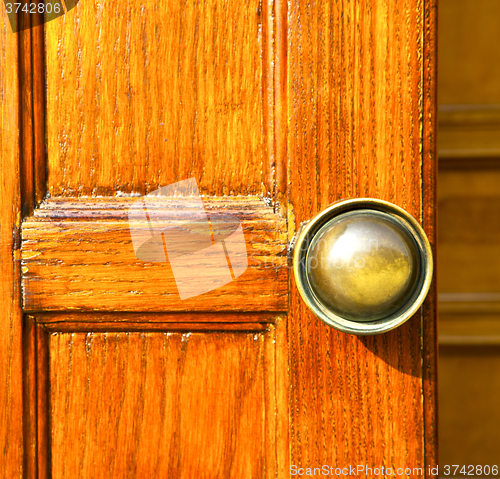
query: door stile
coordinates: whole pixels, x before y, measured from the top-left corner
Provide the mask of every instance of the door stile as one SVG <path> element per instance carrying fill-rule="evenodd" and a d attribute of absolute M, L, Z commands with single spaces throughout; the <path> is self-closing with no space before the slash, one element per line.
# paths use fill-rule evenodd
<path fill-rule="evenodd" d="M 437 258 L 437 173 L 438 167 L 437 144 L 437 39 L 438 0 L 424 0 L 424 18 L 423 103 L 422 182 L 422 224 L 430 241 L 434 258 Z M 437 416 L 438 406 L 437 388 L 438 384 L 437 323 L 437 270 L 435 266 L 433 282 L 426 300 L 423 305 L 422 326 L 423 356 L 422 372 L 424 404 L 424 441 L 426 477 L 432 477 L 429 473 L 429 467 L 437 466 L 439 457 L 438 444 Z"/>

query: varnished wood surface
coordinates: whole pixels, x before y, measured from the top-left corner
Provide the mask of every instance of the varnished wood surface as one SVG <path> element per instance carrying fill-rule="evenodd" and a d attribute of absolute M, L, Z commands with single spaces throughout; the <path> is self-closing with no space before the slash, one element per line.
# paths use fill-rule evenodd
<path fill-rule="evenodd" d="M 422 224 L 429 239 L 435 264 L 438 250 L 437 216 L 438 146 L 436 137 L 438 129 L 438 93 L 437 89 L 438 65 L 437 53 L 438 49 L 438 0 L 427 0 L 424 4 L 423 87 L 422 146 Z M 424 458 L 426 466 L 426 477 L 430 476 L 427 468 L 439 462 L 438 435 L 438 334 L 437 300 L 438 268 L 434 266 L 433 280 L 426 300 L 422 307 L 422 365 L 424 420 Z"/>
<path fill-rule="evenodd" d="M 422 191 L 422 174 L 433 174 L 436 158 L 432 154 L 434 83 L 433 47 L 435 22 L 432 2 L 407 1 L 353 3 L 347 2 L 291 2 L 288 18 L 288 71 L 290 118 L 288 138 L 290 165 L 289 189 L 290 213 L 297 225 L 339 198 L 368 196 L 393 201 L 416 217 L 433 237 L 432 176 L 426 180 Z M 434 328 L 435 308 L 427 302 L 424 329 L 422 311 L 396 330 L 380 336 L 361 338 L 338 333 L 316 319 L 303 304 L 292 281 L 290 289 L 289 332 L 290 365 L 291 463 L 307 467 L 325 463 L 340 466 L 355 464 L 420 467 L 436 462 L 434 433 L 424 433 L 424 418 L 431 421 L 435 398 L 434 387 L 424 386 L 424 380 L 433 382 L 435 341 L 425 345 L 425 364 L 431 371 L 422 372 L 422 336 Z M 429 448 L 424 451 L 424 437 L 429 440 Z"/>
<path fill-rule="evenodd" d="M 22 213 L 25 217 L 33 212 L 35 200 L 34 187 L 34 135 L 33 98 L 33 64 L 32 60 L 33 48 L 31 30 L 31 14 L 21 11 L 18 15 L 18 21 L 22 30 L 17 35 L 19 43 L 19 67 L 20 95 L 19 100 L 20 118 L 19 127 L 21 135 L 20 179 L 20 183 L 22 207 Z"/>
<path fill-rule="evenodd" d="M 217 237 L 217 227 L 232 218 L 241 222 L 247 250 L 248 267 L 242 275 L 226 285 L 205 294 L 182 300 L 179 295 L 170 262 L 144 262 L 137 259 L 132 242 L 130 228 L 150 236 L 150 223 L 129 224 L 127 211 L 137 198 L 118 198 L 107 200 L 57 200 L 47 202 L 31 217 L 23 223 L 22 263 L 25 311 L 50 310 L 196 311 L 224 310 L 228 311 L 276 311 L 286 309 L 287 281 L 288 276 L 285 220 L 277 214 L 259 198 L 207 198 L 205 203 L 215 237 Z M 155 212 L 154 230 L 170 231 L 178 225 L 184 226 L 191 216 L 190 201 L 179 199 L 166 202 L 157 198 L 158 208 Z M 192 282 L 204 281 L 203 257 L 200 257 L 199 269 L 193 270 Z M 187 234 L 183 229 L 179 234 L 179 249 L 188 246 Z M 219 268 L 227 270 L 228 266 L 224 262 Z M 171 262 L 171 252 L 166 251 Z"/>
<path fill-rule="evenodd" d="M 45 156 L 46 150 L 45 125 L 45 61 L 43 13 L 33 14 L 36 26 L 32 28 L 32 50 L 33 72 L 33 120 L 34 166 L 33 170 L 34 178 L 34 204 L 38 205 L 43 199 L 46 193 L 46 169 L 47 165 Z"/>
<path fill-rule="evenodd" d="M 262 323 L 275 323 L 285 313 L 259 312 L 254 312 L 238 313 L 233 311 L 227 312 L 208 312 L 144 313 L 133 313 L 120 311 L 119 313 L 111 312 L 82 312 L 74 313 L 65 311 L 63 312 L 38 312 L 36 315 L 38 322 L 44 324 L 69 322 L 72 323 L 118 323 L 122 322 L 131 323 L 144 323 L 148 324 L 163 323 Z"/>
<path fill-rule="evenodd" d="M 255 194 L 271 194 L 277 170 L 281 177 L 284 165 L 276 166 L 274 155 L 273 62 L 274 58 L 273 5 L 263 7 L 258 0 L 210 0 L 206 2 L 147 2 L 108 0 L 97 3 L 82 1 L 66 15 L 46 24 L 47 97 L 48 189 L 51 195 L 115 195 L 115 191 L 145 193 L 167 184 L 193 176 L 197 177 L 202 193 L 213 195 Z"/>
<path fill-rule="evenodd" d="M 20 98 L 18 69 L 19 61 L 19 35 L 13 33 L 3 4 L 0 8 L 0 193 L 0 213 L 1 217 L 0 240 L 0 430 L 0 476 L 11 478 L 22 478 L 23 464 L 23 428 L 22 327 L 19 251 L 20 234 L 19 236 L 21 203 L 20 192 L 20 116 L 19 102 Z"/>
<path fill-rule="evenodd" d="M 266 356 L 273 351 L 265 343 L 273 341 L 274 334 L 216 333 L 101 333 L 81 334 L 54 333 L 48 336 L 48 370 L 50 375 L 50 456 L 42 456 L 39 461 L 47 460 L 51 478 L 86 478 L 103 477 L 103 470 L 109 478 L 140 477 L 213 478 L 276 477 L 276 428 L 274 392 L 267 378 L 274 376 L 274 361 Z M 273 425 L 270 429 L 262 424 Z"/>
<path fill-rule="evenodd" d="M 123 235 L 114 250 L 122 256 L 127 242 L 123 205 L 135 198 L 113 197 L 145 192 L 193 176 L 206 196 L 264 195 L 271 198 L 278 213 L 286 213 L 287 223 L 270 208 L 255 210 L 241 221 L 266 234 L 259 241 L 263 256 L 286 261 L 286 226 L 290 240 L 300 224 L 333 201 L 348 196 L 371 196 L 395 202 L 420 220 L 433 241 L 434 222 L 433 195 L 435 167 L 434 145 L 435 5 L 432 1 L 411 0 L 361 3 L 339 2 L 248 2 L 213 0 L 203 3 L 139 2 L 80 2 L 70 13 L 46 25 L 47 108 L 46 112 L 48 188 L 52 198 L 24 223 L 25 278 L 39 267 L 40 279 L 51 268 L 54 281 L 25 283 L 29 305 L 35 291 L 41 299 L 32 309 L 85 309 L 89 314 L 40 313 L 34 342 L 26 341 L 26 348 L 38 348 L 25 359 L 36 372 L 36 389 L 28 384 L 27 397 L 36 393 L 36 427 L 31 408 L 26 413 L 29 445 L 36 430 L 37 457 L 27 450 L 28 477 L 151 477 L 167 473 L 167 477 L 289 477 L 291 464 L 303 466 L 364 464 L 375 467 L 423 467 L 436 462 L 434 419 L 435 389 L 435 307 L 431 299 L 405 326 L 379 337 L 359 338 L 335 332 L 309 313 L 284 269 L 254 277 L 248 284 L 254 295 L 247 295 L 238 282 L 188 310 L 225 310 L 224 314 L 181 313 L 173 320 L 143 321 L 147 315 L 122 314 L 120 310 L 146 310 L 156 303 L 131 298 L 114 301 L 102 293 L 91 300 L 66 293 L 72 287 L 70 262 L 79 260 L 69 234 L 84 240 L 95 261 L 89 266 L 89 254 L 81 262 L 92 276 L 102 264 L 95 253 L 112 251 L 115 238 L 106 227 L 118 228 Z M 290 311 L 287 320 L 258 320 L 233 311 Z M 97 277 L 93 284 L 78 285 L 75 294 L 108 291 Z M 127 277 L 115 269 L 112 284 Z M 92 314 L 108 300 L 109 311 Z M 92 243 L 97 227 L 103 244 Z M 229 331 L 233 328 L 261 328 L 257 331 Z M 35 143 L 44 135 L 35 125 Z M 54 267 L 64 249 L 63 267 Z M 62 286 L 48 295 L 52 283 Z M 205 332 L 183 332 L 192 326 Z M 155 332 L 129 332 L 149 327 Z M 223 324 L 225 331 L 207 331 Z"/>
<path fill-rule="evenodd" d="M 207 332 L 216 331 L 266 331 L 267 327 L 265 324 L 254 322 L 250 323 L 234 322 L 206 322 L 202 323 L 190 322 L 174 322 L 162 323 L 158 322 L 152 323 L 119 321 L 121 322 L 86 322 L 82 321 L 74 322 L 65 321 L 61 323 L 52 322 L 44 325 L 45 329 L 49 331 L 68 332 L 154 332 L 177 331 L 191 332 L 192 331 L 203 331 Z"/>

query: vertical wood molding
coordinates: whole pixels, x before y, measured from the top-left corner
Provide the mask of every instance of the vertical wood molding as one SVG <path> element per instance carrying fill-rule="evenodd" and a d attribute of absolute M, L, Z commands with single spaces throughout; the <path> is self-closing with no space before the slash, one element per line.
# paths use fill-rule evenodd
<path fill-rule="evenodd" d="M 19 60 L 20 104 L 21 120 L 20 124 L 21 140 L 21 188 L 22 216 L 31 215 L 36 205 L 44 198 L 46 188 L 45 137 L 45 108 L 44 37 L 44 25 L 38 20 L 33 20 L 34 15 L 39 16 L 43 14 L 33 14 L 21 12 L 18 17 L 22 25 L 38 24 L 38 26 L 26 28 L 17 33 L 19 37 Z"/>
<path fill-rule="evenodd" d="M 49 400 L 49 333 L 42 324 L 38 324 L 33 316 L 26 315 L 25 319 L 23 371 L 24 381 L 24 413 L 25 477 L 29 479 L 47 479 L 51 478 L 50 467 L 50 430 L 49 425 L 50 421 Z"/>
<path fill-rule="evenodd" d="M 437 367 L 438 356 L 437 351 L 437 243 L 437 174 L 438 166 L 437 143 L 437 41 L 437 13 L 438 5 L 437 0 L 424 0 L 424 48 L 423 69 L 424 101 L 423 106 L 422 193 L 423 197 L 422 208 L 422 224 L 430 241 L 435 261 L 433 282 L 422 308 L 422 338 L 423 356 L 422 371 L 424 402 L 424 431 L 425 475 L 430 478 L 429 469 L 438 463 L 438 440 L 437 419 L 438 404 L 437 392 L 438 388 Z"/>
<path fill-rule="evenodd" d="M 36 387 L 37 401 L 36 405 L 37 427 L 37 479 L 49 479 L 52 477 L 51 468 L 50 428 L 49 379 L 49 332 L 40 324 L 36 324 L 35 328 L 36 342 Z"/>
<path fill-rule="evenodd" d="M 35 319 L 31 316 L 25 316 L 24 320 L 23 343 L 23 371 L 24 411 L 24 446 L 25 455 L 24 459 L 25 475 L 27 479 L 37 479 L 37 449 L 38 445 L 37 434 L 37 384 L 36 379 L 37 351 L 36 344 L 37 336 Z"/>
<path fill-rule="evenodd" d="M 22 321 L 20 278 L 20 236 L 19 231 L 21 218 L 20 179 L 20 172 L 19 95 L 20 80 L 18 75 L 20 39 L 20 33 L 13 34 L 5 9 L 2 5 L 0 9 L 0 95 L 1 99 L 0 116 L 0 212 L 1 216 L 0 267 L 0 397 L 0 463 L 4 477 L 19 478 L 23 477 L 23 436 Z"/>
<path fill-rule="evenodd" d="M 32 45 L 31 14 L 21 11 L 18 15 L 18 20 L 20 23 L 20 30 L 17 34 L 19 37 L 19 72 L 20 94 L 20 116 L 21 168 L 20 172 L 22 212 L 23 217 L 28 216 L 33 212 L 34 208 L 35 195 L 34 188 L 34 129 L 33 106 L 33 69 L 32 56 L 33 52 Z"/>
<path fill-rule="evenodd" d="M 44 50 L 44 25 L 42 19 L 35 22 L 38 25 L 32 28 L 33 85 L 33 120 L 34 154 L 34 199 L 35 205 L 38 205 L 44 197 L 46 192 L 46 169 L 45 146 L 45 73 Z M 36 13 L 35 16 L 43 16 L 43 14 Z"/>

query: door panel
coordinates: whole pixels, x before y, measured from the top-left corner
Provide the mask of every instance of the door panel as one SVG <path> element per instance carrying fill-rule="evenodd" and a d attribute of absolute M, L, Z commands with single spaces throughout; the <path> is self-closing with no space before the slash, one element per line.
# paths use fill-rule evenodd
<path fill-rule="evenodd" d="M 287 309 L 288 276 L 286 220 L 258 197 L 205 198 L 204 207 L 213 233 L 208 241 L 211 245 L 218 236 L 224 240 L 215 243 L 235 252 L 231 257 L 244 256 L 244 272 L 232 281 L 226 259 L 215 263 L 205 249 L 201 250 L 195 224 L 197 209 L 192 207 L 190 198 L 148 198 L 148 206 L 155 207 L 153 222 L 148 215 L 144 220 L 129 220 L 128 211 L 138 200 L 134 198 L 61 199 L 46 201 L 23 225 L 22 265 L 23 273 L 24 307 L 26 311 L 54 310 L 161 311 L 283 311 Z M 151 223 L 155 232 L 167 232 L 170 246 L 174 242 L 173 252 L 158 240 L 163 261 L 139 260 L 134 250 L 133 237 L 138 234 L 151 239 Z M 189 283 L 193 291 L 208 281 L 208 274 L 223 285 L 206 293 L 185 299 L 180 296 L 179 277 L 173 274 L 171 262 L 179 266 L 189 254 L 196 267 L 182 275 L 182 280 Z M 228 236 L 233 222 L 241 226 L 245 243 L 239 245 Z M 231 282 L 225 284 L 219 279 L 227 276 Z M 180 227 L 186 224 L 192 225 L 188 229 Z M 231 270 L 234 274 L 234 261 Z"/>
<path fill-rule="evenodd" d="M 248 333 L 221 332 L 207 333 L 128 333 L 56 333 L 49 336 L 50 406 L 51 427 L 50 442 L 52 477 L 101 477 L 104 470 L 109 478 L 138 477 L 177 477 L 181 478 L 242 477 L 271 477 L 275 466 L 273 430 L 263 427 L 269 421 L 274 421 L 272 404 L 266 405 L 269 392 L 265 377 L 275 373 L 267 369 L 266 344 L 270 335 L 264 332 Z M 254 420 L 266 417 L 265 422 Z"/>
<path fill-rule="evenodd" d="M 288 45 L 289 119 L 288 148 L 290 160 L 289 177 L 289 223 L 292 229 L 336 200 L 348 197 L 373 197 L 397 203 L 421 222 L 434 245 L 434 191 L 436 157 L 433 133 L 435 115 L 433 47 L 435 14 L 435 3 L 406 1 L 388 2 L 291 2 L 288 17 L 289 30 Z M 375 466 L 422 468 L 436 463 L 436 437 L 432 404 L 435 399 L 435 333 L 433 292 L 429 296 L 422 309 L 401 327 L 382 335 L 367 337 L 357 337 L 337 332 L 316 319 L 302 302 L 296 288 L 291 285 L 288 336 L 290 352 L 290 419 L 291 425 L 290 446 L 291 464 L 366 464 Z"/>
<path fill-rule="evenodd" d="M 196 177 L 201 193 L 213 195 L 261 194 L 270 153 L 263 133 L 272 110 L 264 99 L 263 63 L 268 62 L 264 48 L 264 39 L 270 18 L 263 17 L 259 0 L 212 0 L 205 2 L 164 0 L 157 2 L 107 0 L 103 2 L 83 2 L 61 20 L 46 24 L 47 103 L 48 191 L 52 196 L 115 195 L 117 191 L 143 194 L 185 178 Z"/>

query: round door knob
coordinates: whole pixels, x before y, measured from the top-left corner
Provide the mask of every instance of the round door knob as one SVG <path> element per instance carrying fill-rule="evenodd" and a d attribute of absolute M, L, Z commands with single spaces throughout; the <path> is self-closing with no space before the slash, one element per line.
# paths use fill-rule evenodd
<path fill-rule="evenodd" d="M 403 209 L 386 201 L 368 198 L 342 200 L 335 203 L 314 217 L 301 229 L 294 247 L 294 273 L 298 289 L 304 301 L 314 314 L 332 327 L 351 334 L 366 335 L 382 333 L 397 327 L 411 317 L 421 305 L 430 287 L 433 264 L 430 244 L 423 230 L 417 221 Z"/>

